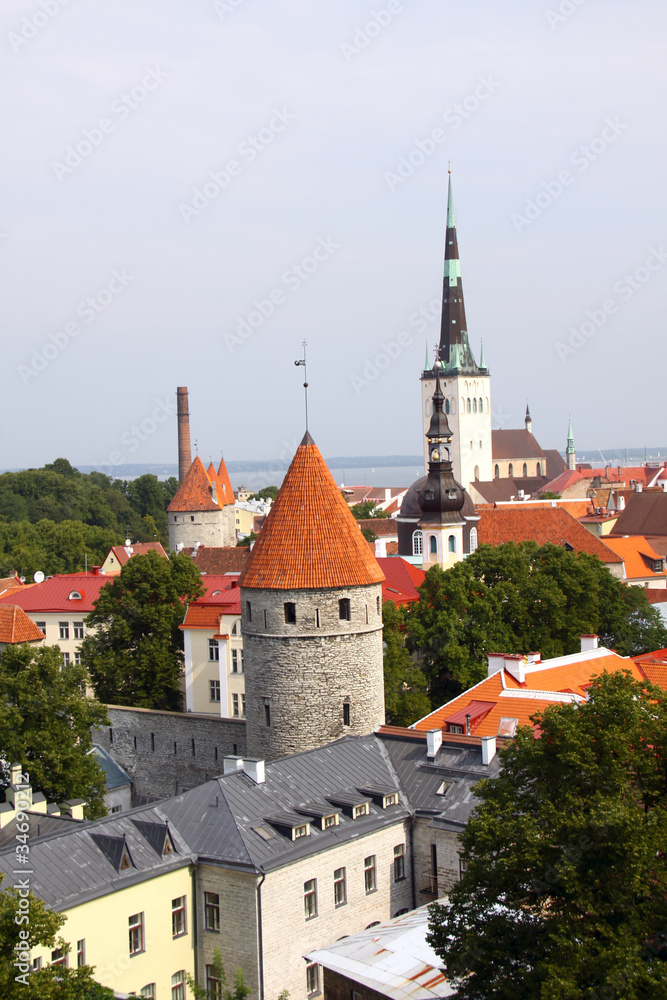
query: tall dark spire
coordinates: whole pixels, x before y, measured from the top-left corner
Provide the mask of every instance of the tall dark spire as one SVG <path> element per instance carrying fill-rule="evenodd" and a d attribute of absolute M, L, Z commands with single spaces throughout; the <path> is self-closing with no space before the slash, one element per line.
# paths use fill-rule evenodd
<path fill-rule="evenodd" d="M 450 169 L 448 184 L 448 199 L 441 330 L 439 355 L 447 373 L 479 374 L 483 371 L 477 364 L 469 344 L 460 267 L 455 215 L 453 201 Z"/>
<path fill-rule="evenodd" d="M 444 396 L 441 389 L 440 380 L 441 366 L 436 362 L 436 388 L 432 398 L 433 408 L 429 429 L 427 433 L 429 456 L 428 474 L 424 487 L 418 494 L 423 514 L 419 523 L 425 526 L 431 525 L 455 523 L 463 521 L 461 513 L 465 500 L 463 488 L 454 480 L 450 451 L 452 435 L 444 408 Z"/>

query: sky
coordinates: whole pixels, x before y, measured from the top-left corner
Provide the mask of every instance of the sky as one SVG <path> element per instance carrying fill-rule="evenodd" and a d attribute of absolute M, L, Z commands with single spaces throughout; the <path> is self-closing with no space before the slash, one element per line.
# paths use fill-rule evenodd
<path fill-rule="evenodd" d="M 189 387 L 192 436 L 203 459 L 286 459 L 304 432 L 302 341 L 307 341 L 310 430 L 323 455 L 421 454 L 420 377 L 425 351 L 438 340 L 448 163 L 451 167 L 470 342 L 490 367 L 494 427 L 520 427 L 529 400 L 535 434 L 543 447 L 564 449 L 569 415 L 580 449 L 662 445 L 667 232 L 664 192 L 667 9 L 655 0 L 511 0 L 462 4 L 447 0 L 345 0 L 324 4 L 293 0 L 114 0 L 113 5 L 66 0 L 4 0 L 0 10 L 0 96 L 3 140 L 0 245 L 2 388 L 5 418 L 0 429 L 0 468 L 37 466 L 63 455 L 75 464 L 176 462 L 175 387 Z"/>

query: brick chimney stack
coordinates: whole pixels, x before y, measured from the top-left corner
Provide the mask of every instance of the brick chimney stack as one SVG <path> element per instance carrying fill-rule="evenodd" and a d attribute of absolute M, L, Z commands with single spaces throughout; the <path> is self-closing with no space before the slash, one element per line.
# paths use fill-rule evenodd
<path fill-rule="evenodd" d="M 192 463 L 189 419 L 188 396 L 188 391 L 187 387 L 177 387 L 178 440 L 179 482 L 183 481 Z"/>

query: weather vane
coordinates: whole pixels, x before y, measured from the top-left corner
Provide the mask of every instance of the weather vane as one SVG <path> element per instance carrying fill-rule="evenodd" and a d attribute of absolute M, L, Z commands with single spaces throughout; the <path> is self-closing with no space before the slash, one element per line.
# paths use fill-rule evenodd
<path fill-rule="evenodd" d="M 305 339 L 302 343 L 303 351 L 303 358 L 294 362 L 295 366 L 304 366 L 304 381 L 303 385 L 304 389 L 305 409 L 305 419 L 306 431 L 308 431 L 308 392 L 307 369 L 307 364 L 306 353 L 307 343 Z"/>

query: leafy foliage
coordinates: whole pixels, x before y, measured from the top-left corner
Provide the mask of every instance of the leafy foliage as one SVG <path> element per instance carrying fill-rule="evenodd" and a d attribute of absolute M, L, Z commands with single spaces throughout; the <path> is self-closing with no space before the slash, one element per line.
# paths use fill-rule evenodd
<path fill-rule="evenodd" d="M 56 935 L 65 922 L 66 917 L 47 908 L 44 902 L 30 892 L 22 904 L 17 890 L 10 888 L 0 892 L 0 996 L 5 1000 L 113 1000 L 113 991 L 105 988 L 93 980 L 94 968 L 87 966 L 71 969 L 60 966 L 47 966 L 41 970 L 27 973 L 23 971 L 29 959 L 29 949 L 39 945 L 52 948 L 67 948 L 65 942 Z M 16 967 L 17 956 L 21 967 Z M 23 977 L 17 982 L 16 976 Z M 0 883 L 4 876 L 0 874 Z"/>
<path fill-rule="evenodd" d="M 384 682 L 386 720 L 389 725 L 408 726 L 430 712 L 431 705 L 427 692 L 427 680 L 422 670 L 413 660 L 405 645 L 404 611 L 391 601 L 386 601 L 383 606 Z"/>
<path fill-rule="evenodd" d="M 184 616 L 184 605 L 204 593 L 199 571 L 188 556 L 178 553 L 167 559 L 150 550 L 146 555 L 134 557 L 125 564 L 119 576 L 103 588 L 93 610 L 88 617 L 88 627 L 97 629 L 85 638 L 81 647 L 82 661 L 89 671 L 97 697 L 107 703 L 157 709 L 181 710 L 180 679 L 183 667 L 183 643 L 179 628 Z"/>
<path fill-rule="evenodd" d="M 436 566 L 430 569 L 420 590 L 420 600 L 405 615 L 409 649 L 419 652 L 428 681 L 433 704 L 439 704 L 486 677 L 486 657 L 489 652 L 524 653 L 539 650 L 544 659 L 579 651 L 581 634 L 598 633 L 603 644 L 615 649 L 622 655 L 634 655 L 667 645 L 667 632 L 657 611 L 650 606 L 641 588 L 629 587 L 614 577 L 597 558 L 550 544 L 540 547 L 534 542 L 479 547 L 470 557 L 445 571 Z"/>
<path fill-rule="evenodd" d="M 257 539 L 258 535 L 254 531 L 249 534 L 235 543 L 237 547 L 249 547 Z"/>
<path fill-rule="evenodd" d="M 603 1000 L 663 1000 L 667 995 L 667 786 L 667 693 L 633 681 L 627 672 L 599 677 L 589 690 L 590 700 L 582 705 L 561 704 L 548 707 L 539 719 L 541 738 L 525 726 L 503 752 L 500 777 L 480 782 L 474 790 L 481 800 L 460 839 L 468 871 L 451 892 L 449 906 L 431 906 L 429 941 L 444 961 L 461 1000 Z"/>
<path fill-rule="evenodd" d="M 251 992 L 245 981 L 242 971 L 238 968 L 234 975 L 233 989 L 228 986 L 226 974 L 219 949 L 215 949 L 213 955 L 213 976 L 217 981 L 217 987 L 210 991 L 198 983 L 190 973 L 186 973 L 186 981 L 189 988 L 196 1000 L 246 1000 Z M 286 1000 L 287 994 L 283 993 L 280 997 Z"/>
<path fill-rule="evenodd" d="M 278 487 L 274 485 L 266 487 L 264 487 L 256 493 L 251 495 L 249 499 L 254 500 L 265 500 L 269 499 L 275 502 L 278 492 Z"/>
<path fill-rule="evenodd" d="M 389 516 L 386 511 L 379 509 L 374 501 L 366 501 L 359 504 L 353 505 L 349 508 L 355 519 L 360 520 L 371 518 L 386 518 Z"/>
<path fill-rule="evenodd" d="M 24 644 L 6 648 L 0 659 L 0 773 L 5 785 L 10 781 L 9 762 L 20 763 L 23 771 L 29 773 L 32 786 L 54 802 L 81 797 L 87 801 L 86 816 L 92 819 L 104 814 L 105 777 L 96 759 L 90 752 L 92 746 L 91 727 L 108 723 L 106 708 L 84 694 L 87 677 L 84 667 L 72 663 L 63 665 L 59 648 L 43 646 L 36 649 Z"/>
<path fill-rule="evenodd" d="M 0 474 L 0 576 L 16 569 L 27 577 L 39 569 L 48 574 L 81 571 L 87 554 L 89 565 L 100 563 L 111 545 L 122 543 L 128 535 L 135 541 L 167 540 L 167 507 L 179 485 L 175 477 L 161 483 L 155 475 L 145 475 L 129 482 L 113 479 L 99 472 L 84 475 L 61 458 L 39 470 L 34 469 Z"/>

